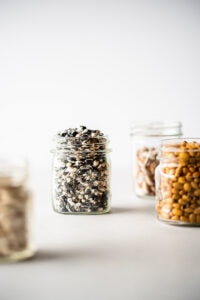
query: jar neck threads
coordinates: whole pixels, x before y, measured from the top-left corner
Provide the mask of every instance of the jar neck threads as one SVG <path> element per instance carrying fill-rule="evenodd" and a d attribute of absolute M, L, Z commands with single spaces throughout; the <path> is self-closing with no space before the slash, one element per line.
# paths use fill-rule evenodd
<path fill-rule="evenodd" d="M 188 164 L 186 163 L 192 162 L 198 160 L 200 160 L 200 139 L 188 138 L 180 138 L 178 139 L 168 139 L 161 141 L 161 144 L 159 154 L 159 159 L 162 161 L 171 161 L 173 160 L 178 162 Z"/>
<path fill-rule="evenodd" d="M 57 134 L 54 138 L 54 148 L 53 153 L 63 153 L 71 155 L 75 154 L 77 155 L 82 154 L 80 155 L 86 154 L 90 155 L 90 154 L 94 155 L 95 154 L 102 154 L 108 152 L 110 152 L 110 149 L 108 149 L 108 145 L 109 141 L 105 135 L 98 130 L 90 130 L 85 127 L 86 126 L 81 126 L 79 130 L 77 129 L 69 129 Z"/>
<path fill-rule="evenodd" d="M 153 122 L 133 122 L 131 128 L 131 136 L 140 136 L 153 137 L 172 136 L 181 136 L 182 134 L 182 126 L 181 122 L 163 122 L 159 121 L 155 122 L 151 121 Z"/>

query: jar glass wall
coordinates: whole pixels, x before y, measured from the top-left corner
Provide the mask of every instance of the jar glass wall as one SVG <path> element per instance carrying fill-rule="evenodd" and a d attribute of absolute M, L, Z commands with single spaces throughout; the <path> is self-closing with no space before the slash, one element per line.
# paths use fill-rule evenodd
<path fill-rule="evenodd" d="M 0 261 L 15 261 L 29 258 L 34 254 L 34 250 L 32 238 L 32 228 L 31 223 L 32 219 L 31 194 L 27 186 L 28 170 L 27 162 L 24 158 L 18 157 L 4 157 L 0 159 Z"/>
<path fill-rule="evenodd" d="M 133 177 L 134 185 L 134 189 L 137 196 L 144 198 L 150 198 L 155 197 L 155 169 L 159 163 L 158 156 L 158 148 L 160 144 L 160 139 L 166 138 L 181 137 L 182 133 L 181 129 L 183 125 L 179 122 L 155 122 L 136 122 L 132 123 L 131 131 L 132 145 Z"/>
<path fill-rule="evenodd" d="M 159 219 L 168 223 L 178 225 L 200 225 L 200 139 L 174 139 L 170 140 L 163 140 L 160 151 L 160 163 L 156 170 L 156 204 L 157 214 Z"/>
<path fill-rule="evenodd" d="M 100 214 L 110 212 L 110 199 L 111 195 L 110 186 L 110 149 L 108 149 L 108 139 L 98 130 L 88 130 L 85 126 L 81 126 L 80 130 L 76 129 L 69 129 L 64 132 L 58 134 L 55 139 L 55 148 L 53 151 L 53 183 L 52 187 L 53 203 L 53 207 L 56 212 L 66 214 Z"/>

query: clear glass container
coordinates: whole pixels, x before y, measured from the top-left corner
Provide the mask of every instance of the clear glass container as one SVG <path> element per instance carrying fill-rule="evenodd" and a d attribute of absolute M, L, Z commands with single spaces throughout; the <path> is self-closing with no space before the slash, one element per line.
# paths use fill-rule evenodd
<path fill-rule="evenodd" d="M 31 225 L 32 215 L 31 194 L 27 186 L 28 170 L 27 162 L 24 158 L 4 157 L 0 159 L 0 261 L 16 261 L 29 258 L 34 255 L 35 250 L 33 246 Z"/>
<path fill-rule="evenodd" d="M 158 148 L 160 144 L 160 140 L 166 138 L 177 138 L 182 136 L 182 124 L 179 122 L 163 122 L 153 121 L 151 122 L 136 122 L 132 123 L 131 132 L 132 143 L 133 173 L 134 188 L 136 195 L 140 197 L 149 199 L 155 196 L 155 169 L 159 163 L 158 156 Z"/>
<path fill-rule="evenodd" d="M 160 163 L 156 170 L 156 206 L 158 219 L 170 224 L 200 226 L 200 139 L 195 139 L 186 138 L 180 139 L 163 140 L 160 149 Z"/>
<path fill-rule="evenodd" d="M 63 133 L 55 137 L 55 149 L 52 151 L 53 155 L 53 178 L 52 189 L 53 207 L 56 212 L 66 214 L 102 214 L 110 211 L 110 200 L 111 196 L 110 185 L 110 174 L 111 170 L 110 163 L 110 149 L 108 149 L 108 139 L 98 131 L 88 129 L 82 125 L 81 134 L 79 130 L 75 136 L 76 129 L 72 130 L 73 134 L 66 137 Z"/>

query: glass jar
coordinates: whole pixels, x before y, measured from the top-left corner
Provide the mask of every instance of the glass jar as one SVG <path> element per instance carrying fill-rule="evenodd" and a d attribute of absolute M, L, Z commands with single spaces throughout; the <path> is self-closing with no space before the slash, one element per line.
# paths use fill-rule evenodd
<path fill-rule="evenodd" d="M 68 129 L 61 133 L 58 133 L 55 138 L 55 148 L 53 151 L 53 207 L 56 212 L 66 214 L 100 214 L 110 212 L 110 199 L 111 195 L 110 188 L 110 156 L 109 158 L 110 149 L 108 149 L 108 139 L 98 130 L 90 130 L 81 125 L 80 130 L 76 129 Z"/>
<path fill-rule="evenodd" d="M 0 261 L 15 261 L 30 258 L 34 253 L 34 249 L 32 241 L 31 222 L 31 195 L 29 190 L 27 187 L 28 169 L 27 162 L 24 158 L 5 157 L 0 159 Z"/>
<path fill-rule="evenodd" d="M 156 170 L 156 205 L 158 218 L 163 221 L 173 224 L 180 225 L 200 225 L 200 139 L 173 139 L 169 140 L 163 140 L 160 149 L 160 163 Z"/>
<path fill-rule="evenodd" d="M 155 196 L 155 169 L 159 162 L 158 157 L 158 149 L 160 142 L 160 140 L 166 138 L 181 137 L 182 133 L 181 129 L 183 125 L 179 122 L 153 122 L 136 122 L 132 124 L 131 130 L 132 144 L 133 170 L 134 184 L 134 188 L 136 195 L 140 197 L 149 199 Z"/>

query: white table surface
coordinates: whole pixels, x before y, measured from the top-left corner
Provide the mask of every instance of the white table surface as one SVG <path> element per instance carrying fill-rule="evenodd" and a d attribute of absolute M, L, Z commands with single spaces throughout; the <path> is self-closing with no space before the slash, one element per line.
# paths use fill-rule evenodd
<path fill-rule="evenodd" d="M 37 253 L 34 259 L 18 263 L 0 264 L 0 300 L 33 300 L 40 299 L 51 300 L 58 299 L 81 300 L 85 299 L 100 300 L 141 300 L 152 299 L 195 300 L 200 300 L 200 265 L 199 261 L 200 255 L 200 228 L 180 227 L 162 224 L 156 218 L 154 210 L 154 201 L 137 199 L 132 192 L 123 194 L 122 189 L 118 190 L 116 180 L 112 203 L 112 213 L 104 215 L 79 216 L 69 215 L 60 215 L 53 212 L 50 205 L 46 205 L 48 199 L 43 200 L 43 196 L 47 198 L 42 186 L 38 183 L 37 201 L 44 202 L 43 206 L 37 204 L 35 229 L 36 235 Z"/>

